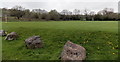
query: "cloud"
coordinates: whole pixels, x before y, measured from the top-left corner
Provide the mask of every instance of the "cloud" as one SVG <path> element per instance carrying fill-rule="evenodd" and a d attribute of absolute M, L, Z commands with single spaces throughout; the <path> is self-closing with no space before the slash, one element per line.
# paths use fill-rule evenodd
<path fill-rule="evenodd" d="M 62 1 L 64 0 L 58 0 L 60 1 L 56 0 L 36 0 L 33 2 L 32 3 L 33 0 L 26 0 L 28 1 L 20 0 L 15 1 L 17 0 L 11 0 L 10 1 L 11 2 L 7 2 L 8 1 L 10 0 L 6 0 L 5 0 L 6 2 L 3 2 L 2 1 L 2 6 L 0 3 L 0 6 L 1 8 L 6 7 L 7 8 L 11 8 L 16 5 L 19 5 L 29 9 L 33 9 L 37 8 L 44 9 L 50 11 L 51 9 L 55 9 L 59 11 L 62 11 L 63 9 L 67 9 L 72 11 L 74 9 L 78 9 L 82 10 L 87 9 L 94 11 L 102 10 L 103 9 L 107 7 L 108 8 L 114 8 L 115 12 L 119 11 L 118 10 L 118 3 L 114 1 L 119 1 L 117 0 L 109 0 L 109 1 L 110 2 L 106 2 L 104 1 L 108 1 L 108 0 L 89 0 L 90 1 L 92 2 L 88 2 L 88 0 L 66 0 Z M 22 2 L 17 2 L 20 1 Z M 102 2 L 97 2 L 100 1 Z M 3 1 L 5 1 L 3 0 L 1 0 Z M 45 2 L 46 1 L 48 2 Z"/>
<path fill-rule="evenodd" d="M 120 0 L 1 0 L 1 2 L 118 2 Z"/>

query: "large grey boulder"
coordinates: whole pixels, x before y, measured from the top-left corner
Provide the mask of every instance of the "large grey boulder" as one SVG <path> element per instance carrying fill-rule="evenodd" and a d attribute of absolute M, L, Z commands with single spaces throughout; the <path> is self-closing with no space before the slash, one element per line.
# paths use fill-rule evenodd
<path fill-rule="evenodd" d="M 16 32 L 12 32 L 10 33 L 6 36 L 5 40 L 16 40 L 18 38 L 18 34 Z"/>
<path fill-rule="evenodd" d="M 26 47 L 30 49 L 41 48 L 43 47 L 43 44 L 41 38 L 38 36 L 31 36 L 33 37 L 29 37 L 29 38 L 25 40 Z"/>
<path fill-rule="evenodd" d="M 6 36 L 7 35 L 5 31 L 4 30 L 0 30 L 0 36 Z"/>
<path fill-rule="evenodd" d="M 64 47 L 60 57 L 62 61 L 63 59 L 63 61 L 66 60 L 73 60 L 73 62 L 76 60 L 78 60 L 78 62 L 83 61 L 81 60 L 85 60 L 86 56 L 86 49 L 83 47 L 79 45 L 73 43 L 69 41 L 64 45 Z"/>

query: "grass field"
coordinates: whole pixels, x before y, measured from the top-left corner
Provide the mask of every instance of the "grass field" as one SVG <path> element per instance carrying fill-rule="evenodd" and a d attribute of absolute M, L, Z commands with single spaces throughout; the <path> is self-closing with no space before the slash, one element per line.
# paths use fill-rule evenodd
<path fill-rule="evenodd" d="M 4 22 L 2 23 L 3 29 L 7 31 L 8 33 L 13 31 L 18 33 L 20 37 L 16 40 L 12 41 L 8 41 L 4 40 L 5 37 L 2 38 L 3 40 L 2 46 L 3 50 L 2 49 L 3 55 L 3 60 L 58 60 L 60 54 L 62 50 L 64 45 L 67 41 L 68 40 L 70 40 L 75 43 L 81 45 L 85 47 L 87 51 L 87 56 L 86 60 L 114 60 L 118 59 L 118 22 L 109 21 L 109 22 L 106 21 L 102 22 L 98 21 L 94 22 L 86 21 L 52 21 L 48 22 L 10 22 L 6 23 Z M 38 35 L 42 38 L 44 43 L 44 47 L 40 49 L 26 49 L 24 42 L 25 39 L 34 35 Z"/>

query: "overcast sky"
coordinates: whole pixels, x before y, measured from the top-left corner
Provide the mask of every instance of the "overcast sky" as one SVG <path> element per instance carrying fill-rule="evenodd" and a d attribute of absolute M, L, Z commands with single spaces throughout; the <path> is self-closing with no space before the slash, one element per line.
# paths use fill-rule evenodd
<path fill-rule="evenodd" d="M 120 0 L 0 0 L 0 8 L 4 8 L 3 7 L 7 8 L 11 8 L 16 5 L 19 5 L 25 7 L 23 8 L 32 9 L 39 9 L 37 8 L 48 10 L 46 11 L 50 11 L 52 9 L 56 9 L 58 11 L 62 11 L 63 9 L 67 9 L 71 11 L 74 9 L 80 9 L 81 10 L 88 9 L 92 11 L 97 11 L 101 10 L 105 8 L 113 8 L 115 12 L 118 12 L 118 1 Z"/>

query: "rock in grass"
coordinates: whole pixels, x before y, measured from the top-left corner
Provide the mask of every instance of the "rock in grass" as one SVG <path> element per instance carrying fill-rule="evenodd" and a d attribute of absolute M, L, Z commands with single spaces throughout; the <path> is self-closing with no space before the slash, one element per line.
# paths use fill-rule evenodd
<path fill-rule="evenodd" d="M 0 30 L 0 36 L 6 36 L 7 35 L 5 31 L 4 30 Z"/>
<path fill-rule="evenodd" d="M 69 41 L 64 45 L 64 47 L 60 57 L 62 61 L 63 60 L 79 60 L 82 61 L 80 60 L 85 60 L 86 56 L 86 49 L 83 47 L 79 45 L 73 43 Z M 78 62 L 79 62 L 80 61 L 78 61 Z"/>
<path fill-rule="evenodd" d="M 16 32 L 12 32 L 10 33 L 6 36 L 5 40 L 16 40 L 18 38 L 18 34 Z"/>
<path fill-rule="evenodd" d="M 30 49 L 41 48 L 43 47 L 42 41 L 40 37 L 38 36 L 31 36 L 33 37 L 29 37 L 29 38 L 25 40 L 26 47 Z"/>

